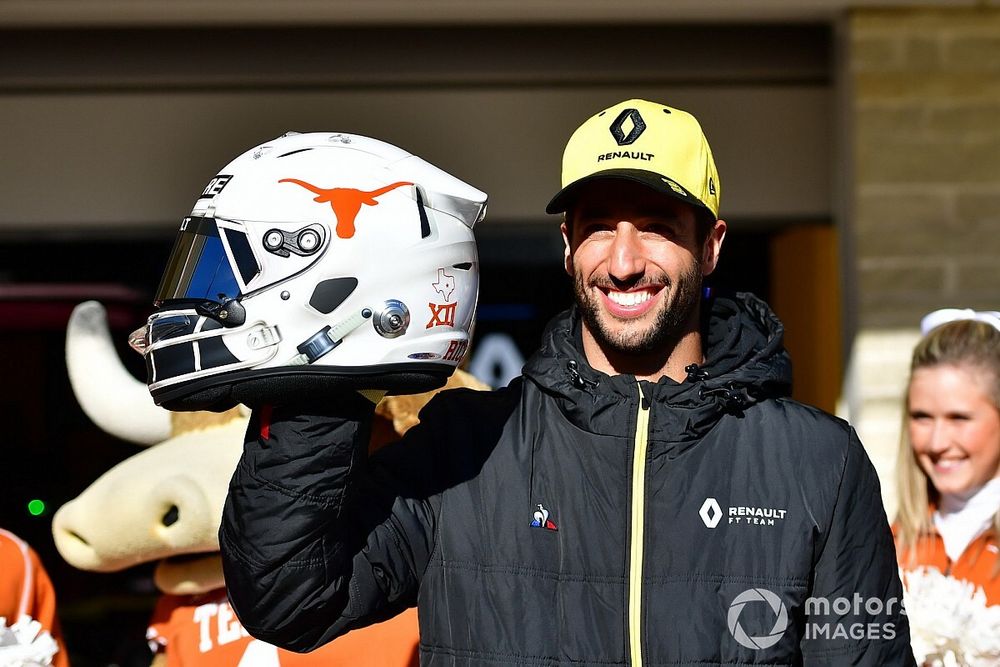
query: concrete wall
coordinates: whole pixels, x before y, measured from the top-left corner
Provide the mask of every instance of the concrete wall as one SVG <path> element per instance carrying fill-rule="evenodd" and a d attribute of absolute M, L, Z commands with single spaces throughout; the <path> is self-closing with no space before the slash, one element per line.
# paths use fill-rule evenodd
<path fill-rule="evenodd" d="M 129 232 L 173 230 L 206 183 L 232 156 L 288 130 L 335 130 L 368 134 L 405 147 L 487 191 L 491 197 L 489 225 L 546 221 L 544 206 L 558 187 L 561 150 L 571 131 L 591 113 L 627 97 L 644 96 L 693 111 L 707 128 L 722 175 L 723 211 L 727 218 L 768 222 L 829 220 L 830 83 L 829 32 L 821 26 L 691 27 L 652 26 L 627 28 L 374 28 L 199 30 L 0 30 L 0 128 L 4 128 L 4 160 L 0 161 L 0 190 L 6 198 L 0 213 L 0 236 L 101 231 Z"/>

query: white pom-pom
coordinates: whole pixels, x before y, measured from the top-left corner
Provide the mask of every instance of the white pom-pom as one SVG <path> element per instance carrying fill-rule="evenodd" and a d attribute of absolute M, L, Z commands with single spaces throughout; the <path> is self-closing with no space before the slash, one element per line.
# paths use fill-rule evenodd
<path fill-rule="evenodd" d="M 985 592 L 971 583 L 947 576 L 932 567 L 900 572 L 904 583 L 904 605 L 909 622 L 913 652 L 919 664 L 931 667 L 995 667 L 1000 664 L 1000 606 L 987 606 Z"/>
<path fill-rule="evenodd" d="M 7 627 L 6 617 L 0 617 L 0 667 L 44 667 L 52 664 L 52 658 L 59 649 L 57 644 L 48 631 L 44 630 L 40 622 L 33 620 L 27 616 L 23 616 L 12 625 Z"/>

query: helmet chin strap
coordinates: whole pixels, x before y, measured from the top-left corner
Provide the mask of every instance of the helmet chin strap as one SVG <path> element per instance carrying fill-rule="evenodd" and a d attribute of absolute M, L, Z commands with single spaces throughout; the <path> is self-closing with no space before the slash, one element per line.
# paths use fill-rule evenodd
<path fill-rule="evenodd" d="M 286 362 L 288 366 L 298 366 L 311 364 L 338 346 L 346 336 L 358 328 L 372 317 L 373 311 L 368 308 L 364 308 L 334 325 L 325 327 L 296 347 L 299 353 Z"/>

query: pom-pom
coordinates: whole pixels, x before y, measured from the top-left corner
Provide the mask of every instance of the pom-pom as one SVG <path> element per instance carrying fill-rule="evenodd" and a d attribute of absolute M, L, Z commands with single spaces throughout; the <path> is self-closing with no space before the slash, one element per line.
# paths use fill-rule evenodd
<path fill-rule="evenodd" d="M 52 664 L 52 658 L 59 649 L 57 644 L 48 631 L 43 629 L 41 623 L 23 615 L 19 620 L 12 625 L 7 627 L 6 617 L 0 617 L 0 667 L 40 667 Z"/>
<path fill-rule="evenodd" d="M 947 576 L 933 568 L 919 568 L 900 572 L 905 585 L 904 604 L 909 622 L 912 648 L 917 662 L 926 667 L 995 667 L 1000 664 L 1000 606 L 987 606 L 984 590 L 971 583 Z"/>

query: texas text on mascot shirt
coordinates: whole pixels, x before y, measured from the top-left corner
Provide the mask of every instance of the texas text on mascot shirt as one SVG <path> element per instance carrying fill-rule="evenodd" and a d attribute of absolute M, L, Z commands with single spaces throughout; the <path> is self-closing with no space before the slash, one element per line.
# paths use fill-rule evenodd
<path fill-rule="evenodd" d="M 164 595 L 157 604 L 146 636 L 154 653 L 165 652 L 168 667 L 182 666 L 187 667 L 237 665 L 241 667 L 297 667 L 375 665 L 390 667 L 416 667 L 418 637 L 416 608 L 387 621 L 354 631 L 308 654 L 299 654 L 282 650 L 249 636 L 240 623 L 228 602 L 224 588 L 194 596 Z"/>

